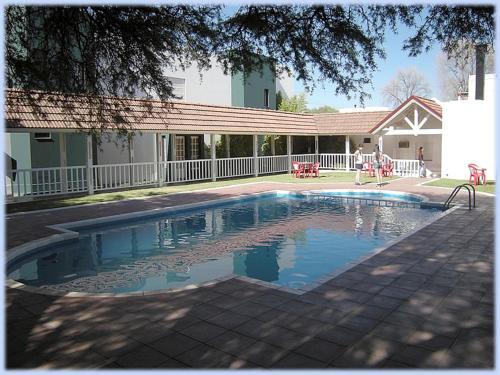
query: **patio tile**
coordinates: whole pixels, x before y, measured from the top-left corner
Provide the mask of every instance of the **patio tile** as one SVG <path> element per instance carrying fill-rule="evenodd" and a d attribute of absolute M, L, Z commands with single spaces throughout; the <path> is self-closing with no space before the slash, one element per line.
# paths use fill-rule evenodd
<path fill-rule="evenodd" d="M 392 309 L 396 308 L 401 305 L 404 301 L 404 300 L 399 299 L 385 296 L 377 295 L 371 299 L 366 302 L 367 305 L 371 305 L 376 306 L 382 308 L 387 308 Z"/>
<path fill-rule="evenodd" d="M 373 328 L 379 324 L 378 320 L 367 318 L 360 316 L 354 315 L 350 315 L 345 318 L 339 322 L 339 326 L 341 326 L 353 330 L 365 333 L 367 333 L 373 329 Z"/>
<path fill-rule="evenodd" d="M 149 344 L 153 348 L 162 353 L 170 357 L 175 357 L 175 356 L 193 348 L 201 344 L 200 342 L 182 334 L 178 333 L 174 333 L 164 337 Z"/>
<path fill-rule="evenodd" d="M 191 315 L 203 320 L 207 320 L 209 318 L 220 314 L 227 310 L 207 303 L 203 304 L 197 305 L 187 311 L 187 315 Z"/>
<path fill-rule="evenodd" d="M 289 351 L 260 341 L 253 344 L 238 354 L 238 358 L 244 359 L 263 367 L 269 367 L 275 363 L 289 353 Z"/>
<path fill-rule="evenodd" d="M 419 347 L 408 345 L 397 351 L 390 359 L 412 366 L 416 367 L 421 365 L 426 359 L 430 357 L 433 353 L 432 351 Z"/>
<path fill-rule="evenodd" d="M 292 352 L 281 359 L 275 363 L 274 362 L 273 368 L 278 369 L 298 369 L 296 368 L 313 369 L 322 368 L 326 367 L 326 363 L 321 362 L 305 356 Z"/>
<path fill-rule="evenodd" d="M 278 326 L 273 326 L 275 327 L 270 328 L 266 335 L 261 339 L 263 341 L 273 345 L 279 347 L 286 349 L 291 349 L 299 345 L 309 339 L 309 337 L 301 333 Z"/>
<path fill-rule="evenodd" d="M 242 315 L 232 311 L 226 311 L 221 314 L 214 316 L 205 320 L 208 322 L 227 329 L 231 329 L 242 324 L 252 318 L 250 316 Z"/>
<path fill-rule="evenodd" d="M 411 345 L 417 346 L 426 349 L 430 350 L 435 351 L 443 349 L 448 349 L 454 343 L 454 339 L 445 336 L 439 335 L 433 333 L 428 331 L 423 331 L 419 330 L 412 333 L 407 341 Z"/>
<path fill-rule="evenodd" d="M 134 349 L 142 345 L 141 343 L 126 336 L 122 334 L 114 334 L 104 337 L 102 337 L 98 340 L 94 340 L 92 344 L 92 349 L 96 352 L 106 357 L 117 357 Z"/>
<path fill-rule="evenodd" d="M 264 294 L 250 300 L 253 302 L 267 306 L 273 308 L 277 306 L 281 305 L 287 302 L 292 298 L 290 297 L 284 297 L 272 294 Z"/>
<path fill-rule="evenodd" d="M 242 360 L 207 345 L 202 344 L 175 357 L 178 360 L 191 367 L 200 369 L 207 368 L 218 368 L 233 369 L 242 367 L 247 363 Z"/>
<path fill-rule="evenodd" d="M 242 335 L 236 332 L 228 331 L 208 341 L 207 344 L 232 355 L 236 355 L 249 346 L 256 342 L 256 340 L 247 336 Z"/>
<path fill-rule="evenodd" d="M 129 368 L 136 368 L 149 369 L 157 366 L 169 358 L 161 353 L 149 347 L 145 346 L 141 346 L 118 358 L 116 362 L 119 366 Z"/>
<path fill-rule="evenodd" d="M 352 345 L 365 335 L 364 333 L 346 328 L 339 326 L 335 326 L 335 327 L 322 331 L 317 334 L 318 337 L 331 342 L 335 343 L 339 345 L 346 346 Z"/>
<path fill-rule="evenodd" d="M 255 317 L 260 315 L 271 309 L 271 307 L 257 303 L 251 302 L 252 301 L 247 301 L 240 304 L 231 308 L 230 310 L 239 314 L 248 316 L 249 317 Z"/>
<path fill-rule="evenodd" d="M 229 309 L 237 305 L 241 304 L 246 301 L 239 298 L 229 295 L 224 295 L 219 297 L 218 297 L 209 301 L 209 303 L 223 309 Z"/>
<path fill-rule="evenodd" d="M 135 340 L 146 344 L 157 340 L 162 337 L 169 335 L 174 332 L 170 328 L 162 324 L 150 323 L 132 330 L 128 330 L 126 334 L 128 336 Z"/>
<path fill-rule="evenodd" d="M 188 367 L 183 363 L 176 360 L 172 358 L 166 358 L 168 359 L 156 366 L 156 368 L 175 369 L 180 368 L 184 368 Z"/>
<path fill-rule="evenodd" d="M 325 362 L 325 365 L 339 356 L 344 352 L 346 347 L 338 345 L 329 341 L 323 340 L 319 338 L 314 338 L 294 349 L 294 353 L 295 352 L 302 355 L 307 356 L 321 362 Z"/>
<path fill-rule="evenodd" d="M 354 314 L 357 315 L 371 319 L 382 320 L 387 316 L 394 310 L 390 309 L 387 309 L 375 306 L 369 305 L 365 305 L 356 310 Z"/>
<path fill-rule="evenodd" d="M 383 296 L 385 296 L 402 299 L 406 299 L 410 297 L 413 293 L 414 292 L 409 290 L 390 286 L 392 287 L 387 287 L 382 290 L 379 294 Z"/>
<path fill-rule="evenodd" d="M 277 327 L 277 326 L 272 324 L 268 322 L 262 322 L 255 319 L 251 319 L 246 322 L 232 329 L 239 333 L 256 339 L 260 339 L 266 336 L 272 328 Z"/>
<path fill-rule="evenodd" d="M 200 341 L 206 341 L 219 335 L 220 335 L 226 331 L 226 329 L 216 325 L 206 322 L 202 321 L 187 328 L 179 332 L 185 335 Z"/>

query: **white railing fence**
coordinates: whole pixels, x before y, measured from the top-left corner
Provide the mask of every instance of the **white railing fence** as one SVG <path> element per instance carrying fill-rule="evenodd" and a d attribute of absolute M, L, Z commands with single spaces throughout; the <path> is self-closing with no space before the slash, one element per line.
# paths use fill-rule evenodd
<path fill-rule="evenodd" d="M 88 175 L 91 179 L 91 192 L 143 186 L 154 186 L 173 183 L 210 180 L 226 178 L 287 172 L 289 168 L 289 155 L 279 155 L 277 156 L 262 156 L 257 158 L 257 172 L 254 157 L 227 158 L 215 160 L 216 166 L 212 169 L 212 159 L 206 159 L 178 161 L 96 165 L 90 167 L 84 166 L 7 170 L 5 178 L 6 199 L 11 200 L 21 200 L 44 196 L 89 192 Z M 321 169 L 346 170 L 346 154 L 340 153 L 312 155 L 311 154 L 291 155 L 291 161 L 308 162 L 312 163 L 319 160 Z M 386 155 L 382 155 L 384 163 L 392 162 L 394 166 L 394 174 L 400 176 L 418 176 L 418 160 L 409 160 L 393 159 Z M 354 155 L 349 155 L 349 169 L 353 170 L 355 166 Z M 371 154 L 363 154 L 363 162 L 372 162 Z"/>

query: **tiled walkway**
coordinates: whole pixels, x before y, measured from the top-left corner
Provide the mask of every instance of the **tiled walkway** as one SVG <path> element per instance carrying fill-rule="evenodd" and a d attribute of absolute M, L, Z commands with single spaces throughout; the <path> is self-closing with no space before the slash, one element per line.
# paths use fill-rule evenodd
<path fill-rule="evenodd" d="M 493 368 L 493 296 L 494 202 L 492 197 L 478 196 L 478 208 L 472 211 L 459 209 L 317 288 L 300 296 L 234 279 L 189 291 L 146 296 L 103 298 L 53 297 L 7 288 L 7 364 L 9 368 L 96 368 L 177 368 L 184 367 L 207 368 L 285 368 L 442 367 Z M 37 213 L 16 215 L 6 219 L 8 248 L 55 233 L 45 225 L 250 193 L 275 189 L 302 190 L 324 188 L 352 188 L 352 184 L 302 185 L 260 183 L 214 190 Z M 385 189 L 409 191 L 424 194 L 437 201 L 444 201 L 450 190 L 417 186 L 418 179 L 409 178 L 391 182 Z"/>

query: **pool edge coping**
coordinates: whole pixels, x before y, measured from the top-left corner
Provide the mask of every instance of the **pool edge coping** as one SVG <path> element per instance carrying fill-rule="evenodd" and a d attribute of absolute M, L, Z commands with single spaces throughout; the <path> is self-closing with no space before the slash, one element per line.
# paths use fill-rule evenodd
<path fill-rule="evenodd" d="M 301 295 L 318 287 L 405 239 L 458 209 L 462 208 L 462 205 L 456 205 L 439 214 L 430 221 L 421 225 L 400 237 L 396 238 L 353 261 L 347 263 L 338 269 L 322 276 L 315 281 L 307 284 L 301 288 L 292 288 L 240 275 L 230 274 L 200 283 L 192 284 L 177 288 L 168 288 L 152 291 L 143 291 L 115 293 L 67 292 L 54 290 L 31 286 L 9 278 L 5 278 L 5 285 L 10 288 L 17 289 L 37 294 L 62 297 L 90 297 L 95 298 L 145 296 L 185 291 L 213 285 L 232 279 L 236 279 L 250 283 L 263 286 L 297 295 Z M 68 228 L 85 227 L 85 223 L 91 223 L 96 224 L 142 217 L 178 210 L 187 210 L 203 206 L 211 206 L 212 204 L 225 203 L 244 198 L 277 194 L 297 194 L 314 195 L 320 192 L 345 191 L 358 191 L 351 189 L 315 189 L 301 191 L 273 190 L 262 192 L 244 194 L 231 197 L 167 207 L 107 216 L 99 218 L 76 221 L 52 225 L 46 227 L 61 232 L 17 246 L 8 251 L 6 258 L 6 265 L 17 258 L 37 248 L 62 242 L 79 237 L 79 233 Z M 413 193 L 385 190 L 362 190 L 366 192 L 387 192 L 402 195 L 418 196 L 429 202 L 429 197 Z"/>

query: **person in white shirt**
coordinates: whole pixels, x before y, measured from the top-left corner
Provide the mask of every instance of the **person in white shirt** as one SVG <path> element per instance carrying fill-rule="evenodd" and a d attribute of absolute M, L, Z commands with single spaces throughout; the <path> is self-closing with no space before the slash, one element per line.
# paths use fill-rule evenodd
<path fill-rule="evenodd" d="M 372 154 L 374 168 L 377 179 L 377 185 L 375 186 L 379 187 L 382 186 L 382 153 L 381 153 L 378 145 L 375 145 L 375 149 L 373 153 Z"/>
<path fill-rule="evenodd" d="M 354 154 L 355 160 L 356 175 L 355 180 L 355 185 L 361 185 L 360 179 L 361 173 L 363 166 L 362 148 L 362 144 L 359 144 L 357 149 Z"/>

